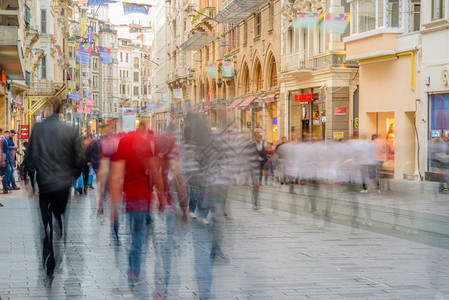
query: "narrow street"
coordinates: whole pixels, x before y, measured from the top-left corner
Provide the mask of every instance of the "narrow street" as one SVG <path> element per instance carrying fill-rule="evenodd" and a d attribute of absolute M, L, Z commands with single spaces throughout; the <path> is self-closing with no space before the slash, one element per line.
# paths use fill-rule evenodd
<path fill-rule="evenodd" d="M 230 201 L 231 213 L 227 221 L 224 249 L 231 259 L 230 264 L 214 263 L 213 292 L 217 299 L 449 299 L 449 251 L 402 239 L 335 224 L 326 224 L 321 221 L 302 216 L 293 217 L 289 214 L 265 209 L 254 211 L 245 203 Z M 116 248 L 110 234 L 109 221 L 101 223 L 95 212 L 94 191 L 87 197 L 73 197 L 70 202 L 68 231 L 64 259 L 50 287 L 41 268 L 38 201 L 26 198 L 23 191 L 2 198 L 0 243 L 0 299 L 120 299 L 125 298 L 152 299 L 155 288 L 154 270 L 155 266 L 154 243 L 150 241 L 143 284 L 130 289 L 126 280 L 126 250 L 122 244 Z M 198 299 L 198 287 L 194 269 L 195 265 L 193 236 L 190 230 L 181 228 L 175 235 L 177 244 L 176 257 L 170 272 L 169 299 Z M 126 222 L 121 220 L 120 236 L 122 240 L 127 238 Z M 161 221 L 157 218 L 155 237 L 161 236 Z M 198 221 L 192 220 L 192 226 Z"/>

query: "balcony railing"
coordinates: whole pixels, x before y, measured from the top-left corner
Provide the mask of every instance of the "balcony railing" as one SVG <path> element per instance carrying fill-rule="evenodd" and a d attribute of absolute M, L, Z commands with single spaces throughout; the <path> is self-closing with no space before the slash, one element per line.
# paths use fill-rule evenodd
<path fill-rule="evenodd" d="M 199 24 L 200 24 L 206 19 L 210 18 L 214 18 L 216 13 L 216 8 L 214 7 L 207 7 L 202 9 L 193 17 L 192 22 L 192 26 L 195 27 Z"/>
<path fill-rule="evenodd" d="M 281 66 L 281 72 L 285 73 L 297 71 L 311 71 L 320 70 L 333 67 L 336 68 L 353 68 L 359 65 L 355 62 L 345 60 L 345 55 L 333 53 L 325 53 L 313 56 L 307 51 L 300 51 L 298 52 L 294 52 L 283 56 Z"/>
<path fill-rule="evenodd" d="M 65 84 L 62 82 L 40 81 L 38 82 L 33 82 L 30 87 L 27 91 L 27 96 L 56 96 L 63 88 L 64 90 Z"/>

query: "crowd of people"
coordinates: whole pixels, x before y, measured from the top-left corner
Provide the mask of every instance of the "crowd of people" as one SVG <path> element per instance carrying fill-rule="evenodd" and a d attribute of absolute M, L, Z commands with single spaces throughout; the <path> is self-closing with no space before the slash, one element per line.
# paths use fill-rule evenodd
<path fill-rule="evenodd" d="M 55 240 L 67 238 L 67 219 L 65 215 L 72 189 L 85 196 L 93 188 L 92 177 L 95 173 L 97 214 L 105 221 L 107 212 L 110 216 L 111 234 L 118 246 L 121 242 L 121 231 L 126 230 L 129 237 L 127 277 L 130 285 L 135 286 L 141 283 L 149 237 L 155 226 L 154 214 L 164 215 L 164 237 L 159 255 L 163 263 L 163 270 L 156 270 L 157 276 L 164 284 L 156 284 L 158 297 L 166 298 L 167 286 L 171 277 L 170 268 L 175 250 L 174 232 L 177 224 L 188 226 L 194 231 L 195 268 L 201 300 L 210 298 L 213 269 L 213 261 L 228 263 L 230 259 L 223 247 L 226 219 L 229 215 L 228 192 L 231 186 L 246 184 L 252 186 L 252 201 L 254 210 L 259 210 L 260 185 L 290 184 L 290 192 L 294 193 L 294 183 L 309 184 L 315 187 L 320 183 L 359 185 L 362 193 L 380 189 L 379 169 L 382 164 L 385 147 L 374 134 L 370 141 L 357 140 L 326 142 L 316 142 L 306 137 L 303 141 L 282 139 L 277 145 L 266 143 L 260 133 L 254 134 L 251 139 L 238 129 L 230 126 L 211 131 L 200 114 L 190 112 L 185 119 L 182 131 L 168 129 L 157 137 L 144 119 L 135 131 L 127 133 L 115 133 L 110 125 L 102 126 L 99 136 L 81 136 L 72 128 L 59 120 L 60 103 L 54 99 L 55 113 L 34 127 L 29 144 L 24 144 L 23 175 L 31 193 L 38 192 L 40 213 L 43 227 L 42 257 L 47 276 L 52 277 L 60 259 L 54 244 Z M 2 176 L 4 192 L 17 188 L 11 174 L 11 167 L 15 162 L 12 156 L 17 147 L 9 141 L 9 135 L 7 131 L 1 136 L 2 146 Z M 127 223 L 122 225 L 123 215 L 128 219 Z"/>

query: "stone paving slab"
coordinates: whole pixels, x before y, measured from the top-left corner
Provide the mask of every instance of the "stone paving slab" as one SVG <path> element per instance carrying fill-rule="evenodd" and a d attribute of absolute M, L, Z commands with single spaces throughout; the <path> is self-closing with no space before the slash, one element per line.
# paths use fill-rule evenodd
<path fill-rule="evenodd" d="M 213 288 L 216 299 L 434 299 L 438 294 L 443 299 L 449 299 L 449 251 L 377 233 L 324 222 L 301 216 L 292 219 L 290 214 L 280 212 L 273 214 L 271 208 L 253 212 L 248 204 L 230 201 L 232 219 L 227 221 L 226 237 L 224 241 L 224 249 L 231 258 L 230 264 L 215 264 Z M 154 291 L 155 244 L 150 241 L 145 270 L 145 283 L 137 289 L 131 289 L 126 282 L 126 249 L 122 245 L 117 254 L 113 249 L 108 221 L 102 224 L 95 214 L 94 196 L 73 198 L 70 204 L 67 247 L 61 271 L 56 274 L 51 289 L 44 286 L 45 277 L 41 271 L 39 220 L 36 199 L 28 199 L 16 192 L 15 196 L 0 199 L 6 207 L 0 208 L 0 296 L 3 299 L 150 299 Z M 198 299 L 198 286 L 194 271 L 193 230 L 185 229 L 177 233 L 178 250 L 176 267 L 171 272 L 174 279 L 169 287 L 171 299 Z M 127 237 L 125 228 L 121 228 L 123 240 Z"/>

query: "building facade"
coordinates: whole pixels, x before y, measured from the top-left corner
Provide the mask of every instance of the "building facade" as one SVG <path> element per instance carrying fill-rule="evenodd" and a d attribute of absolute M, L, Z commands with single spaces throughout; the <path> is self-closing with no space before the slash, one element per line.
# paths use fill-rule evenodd
<path fill-rule="evenodd" d="M 418 7 L 421 1 L 406 0 L 370 1 L 355 0 L 350 2 L 352 15 L 350 36 L 345 38 L 347 53 L 347 60 L 359 62 L 359 81 L 360 85 L 358 111 L 354 111 L 353 119 L 358 118 L 360 137 L 367 140 L 373 133 L 385 144 L 384 168 L 390 170 L 395 179 L 412 178 L 417 171 L 417 145 L 415 135 L 416 114 L 417 100 L 420 96 L 420 78 L 419 73 L 421 38 L 419 31 L 420 27 L 420 19 Z"/>
<path fill-rule="evenodd" d="M 449 138 L 449 114 L 447 113 L 449 109 L 449 47 L 449 1 L 445 0 L 441 1 L 422 1 L 421 6 L 421 17 L 422 59 L 421 70 L 419 78 L 419 96 L 417 100 L 416 124 L 418 128 L 419 162 L 419 172 L 425 179 L 443 181 L 445 177 L 446 172 L 438 157 L 441 152 L 440 145 Z"/>

